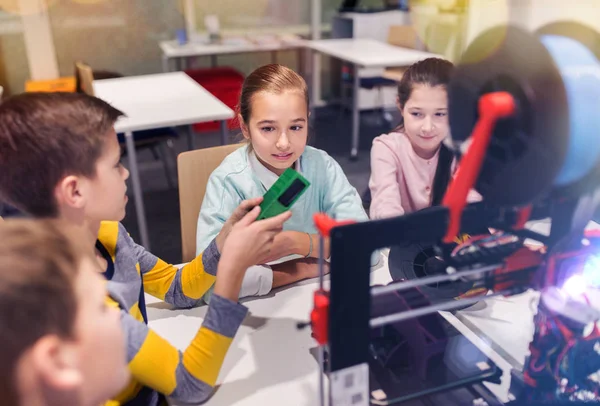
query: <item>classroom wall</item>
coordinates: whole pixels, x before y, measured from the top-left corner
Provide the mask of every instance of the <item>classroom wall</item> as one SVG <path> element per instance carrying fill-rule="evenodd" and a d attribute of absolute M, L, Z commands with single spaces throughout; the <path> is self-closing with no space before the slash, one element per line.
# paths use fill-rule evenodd
<path fill-rule="evenodd" d="M 60 76 L 69 76 L 73 74 L 73 62 L 80 59 L 88 63 L 96 70 L 108 70 L 128 75 L 147 74 L 161 71 L 161 54 L 157 43 L 162 40 L 174 39 L 176 30 L 184 27 L 183 0 L 123 0 L 99 1 L 64 0 L 49 2 L 48 13 L 55 45 Z M 309 1 L 269 0 L 196 0 L 198 27 L 202 31 L 204 15 L 212 13 L 219 14 L 224 30 L 257 30 L 280 31 L 293 25 L 309 34 Z M 0 85 L 5 85 L 8 94 L 22 92 L 29 75 L 22 29 L 2 30 L 11 24 L 19 26 L 20 20 L 19 15 L 3 12 L 0 4 Z M 270 54 L 219 56 L 219 64 L 234 66 L 246 74 L 260 65 L 271 62 Z M 340 4 L 342 0 L 323 0 L 323 19 L 327 22 Z M 278 61 L 297 69 L 296 53 L 281 53 Z M 196 65 L 200 67 L 210 66 L 210 58 L 197 58 Z M 365 0 L 367 5 L 378 0 Z"/>

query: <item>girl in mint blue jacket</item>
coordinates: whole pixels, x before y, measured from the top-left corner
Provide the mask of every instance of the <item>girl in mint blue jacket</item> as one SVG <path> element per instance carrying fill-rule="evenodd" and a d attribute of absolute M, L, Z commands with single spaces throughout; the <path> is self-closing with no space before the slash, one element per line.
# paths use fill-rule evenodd
<path fill-rule="evenodd" d="M 239 297 L 265 295 L 275 288 L 307 278 L 316 276 L 318 271 L 315 259 L 319 257 L 319 236 L 312 220 L 315 213 L 322 212 L 338 220 L 366 221 L 368 218 L 356 189 L 350 184 L 338 163 L 325 152 L 306 145 L 308 133 L 308 93 L 305 81 L 294 71 L 281 65 L 272 64 L 260 67 L 248 76 L 243 85 L 239 106 L 239 120 L 244 138 L 249 142 L 225 158 L 221 165 L 211 174 L 199 216 L 197 228 L 196 251 L 201 253 L 220 231 L 224 223 L 241 201 L 249 198 L 262 196 L 286 169 L 292 167 L 301 173 L 311 184 L 291 209 L 293 217 L 284 224 L 284 231 L 277 236 L 269 258 L 265 258 L 265 263 L 282 263 L 274 266 L 256 266 L 247 270 Z M 326 240 L 324 256 L 329 258 L 329 242 Z"/>

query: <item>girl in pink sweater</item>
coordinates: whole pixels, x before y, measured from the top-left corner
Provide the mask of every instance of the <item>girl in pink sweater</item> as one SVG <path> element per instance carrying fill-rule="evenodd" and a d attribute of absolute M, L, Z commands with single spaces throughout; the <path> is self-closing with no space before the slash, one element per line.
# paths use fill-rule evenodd
<path fill-rule="evenodd" d="M 448 120 L 448 104 L 446 87 L 449 82 L 453 67 L 452 63 L 439 58 L 429 58 L 414 64 L 407 69 L 399 83 L 397 101 L 402 117 L 400 125 L 391 133 L 382 135 L 374 139 L 371 152 L 371 175 L 369 183 L 371 194 L 370 217 L 376 219 L 394 217 L 440 204 L 456 166 L 453 154 L 443 142 L 450 132 Z M 471 193 L 469 200 L 478 200 L 478 194 Z"/>

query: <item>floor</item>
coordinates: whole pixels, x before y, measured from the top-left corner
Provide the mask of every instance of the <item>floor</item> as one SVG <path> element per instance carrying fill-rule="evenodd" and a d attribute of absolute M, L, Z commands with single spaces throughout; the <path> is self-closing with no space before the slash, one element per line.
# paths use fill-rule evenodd
<path fill-rule="evenodd" d="M 378 112 L 366 112 L 361 115 L 361 140 L 358 160 L 352 161 L 349 158 L 351 130 L 350 126 L 351 118 L 349 113 L 335 108 L 318 109 L 309 138 L 309 144 L 326 151 L 336 159 L 343 169 L 351 184 L 361 193 L 367 188 L 370 170 L 369 153 L 373 138 L 389 130 L 389 126 Z M 143 150 L 138 153 L 138 159 L 140 163 L 141 179 L 152 250 L 154 254 L 171 263 L 181 263 L 181 241 L 178 190 L 169 188 L 162 164 L 154 159 L 150 150 Z M 134 202 L 130 199 L 124 224 L 133 238 L 139 240 Z M 220 144 L 220 134 L 196 134 L 195 144 L 196 148 L 216 146 Z M 175 141 L 175 149 L 177 153 L 187 150 L 187 138 L 183 136 Z"/>

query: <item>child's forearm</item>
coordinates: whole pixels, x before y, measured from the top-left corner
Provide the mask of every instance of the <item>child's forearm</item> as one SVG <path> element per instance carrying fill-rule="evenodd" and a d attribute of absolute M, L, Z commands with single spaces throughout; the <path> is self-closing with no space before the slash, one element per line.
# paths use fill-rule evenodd
<path fill-rule="evenodd" d="M 320 238 L 319 234 L 311 234 L 299 232 L 296 232 L 294 239 L 294 246 L 292 254 L 295 254 L 310 258 L 319 258 L 320 254 Z M 324 259 L 329 257 L 330 246 L 329 248 L 330 243 L 329 238 L 326 238 L 324 245 Z"/>
<path fill-rule="evenodd" d="M 127 338 L 127 362 L 137 389 L 146 386 L 177 401 L 196 404 L 207 400 L 213 391 L 222 364 L 228 349 L 247 312 L 246 308 L 235 301 L 231 301 L 218 295 L 213 295 L 203 324 L 186 350 L 182 353 L 167 341 L 148 328 L 147 324 L 133 318 L 128 312 L 122 310 L 121 322 Z M 121 396 L 130 395 L 126 391 Z"/>

